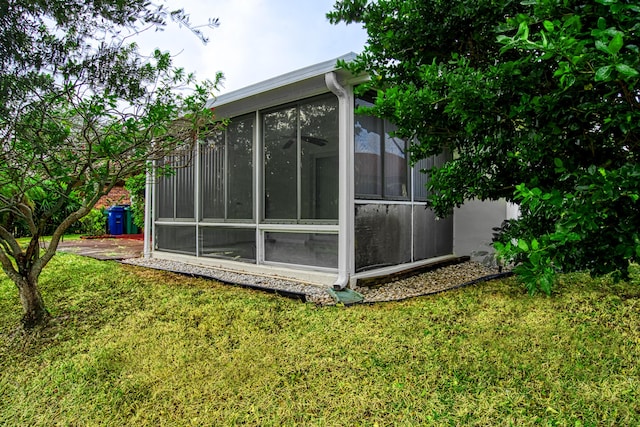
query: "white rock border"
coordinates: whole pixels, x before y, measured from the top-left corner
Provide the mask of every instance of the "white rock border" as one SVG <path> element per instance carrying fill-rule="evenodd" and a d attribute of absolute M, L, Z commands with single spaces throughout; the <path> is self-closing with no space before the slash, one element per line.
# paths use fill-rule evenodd
<path fill-rule="evenodd" d="M 402 279 L 375 286 L 356 286 L 353 290 L 363 295 L 364 299 L 363 303 L 397 301 L 419 296 L 431 294 L 477 282 L 492 279 L 510 274 L 509 272 L 501 273 L 496 269 L 489 268 L 477 262 L 470 261 L 437 268 Z M 133 258 L 120 261 L 126 264 L 217 280 L 224 283 L 242 286 L 281 294 L 302 299 L 320 305 L 332 305 L 336 303 L 326 287 L 292 281 L 279 278 L 239 273 L 208 267 L 180 262 L 150 258 Z"/>

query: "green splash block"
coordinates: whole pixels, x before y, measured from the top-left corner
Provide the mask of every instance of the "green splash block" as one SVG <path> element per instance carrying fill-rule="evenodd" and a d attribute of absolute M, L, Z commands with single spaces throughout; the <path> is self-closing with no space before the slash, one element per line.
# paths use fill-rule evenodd
<path fill-rule="evenodd" d="M 360 303 L 364 301 L 363 295 L 357 292 L 350 289 L 346 289 L 340 290 L 329 289 L 329 292 L 336 302 L 337 303 L 341 303 L 345 305 L 350 305 Z"/>

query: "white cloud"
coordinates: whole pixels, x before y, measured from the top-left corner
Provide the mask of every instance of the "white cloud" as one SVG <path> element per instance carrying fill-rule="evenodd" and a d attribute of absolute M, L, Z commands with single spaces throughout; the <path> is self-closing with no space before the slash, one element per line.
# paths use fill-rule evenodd
<path fill-rule="evenodd" d="M 168 8 L 184 7 L 190 15 L 192 24 L 206 23 L 209 18 L 220 18 L 220 26 L 214 30 L 205 29 L 210 41 L 205 46 L 185 28 L 179 29 L 176 24 L 170 24 L 164 32 L 146 33 L 139 39 L 141 50 L 148 50 L 158 47 L 176 54 L 175 63 L 189 71 L 195 71 L 199 78 L 214 78 L 216 71 L 222 71 L 226 77 L 222 94 L 291 71 L 334 58 L 351 51 L 360 52 L 366 40 L 366 32 L 357 25 L 331 25 L 324 15 L 332 9 L 335 0 L 192 0 L 188 2 L 168 0 Z"/>

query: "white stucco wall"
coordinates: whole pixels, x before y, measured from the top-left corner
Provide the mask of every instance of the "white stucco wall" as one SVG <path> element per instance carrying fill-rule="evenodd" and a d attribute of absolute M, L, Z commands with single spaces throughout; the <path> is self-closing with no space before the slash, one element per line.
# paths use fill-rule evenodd
<path fill-rule="evenodd" d="M 473 260 L 483 262 L 489 253 L 493 253 L 493 249 L 490 245 L 492 241 L 493 227 L 499 227 L 505 219 L 512 216 L 513 205 L 507 203 L 503 200 L 497 201 L 489 201 L 469 200 L 462 206 L 454 211 L 454 254 L 461 256 L 471 256 Z"/>

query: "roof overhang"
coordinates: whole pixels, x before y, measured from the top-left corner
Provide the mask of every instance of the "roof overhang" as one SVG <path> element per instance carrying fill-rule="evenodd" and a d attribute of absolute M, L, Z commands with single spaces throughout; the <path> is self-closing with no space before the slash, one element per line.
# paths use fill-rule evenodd
<path fill-rule="evenodd" d="M 338 61 L 352 62 L 356 57 L 355 53 L 351 52 L 337 58 L 320 63 L 281 75 L 211 99 L 206 104 L 206 108 L 215 108 L 217 116 L 228 118 L 290 102 L 323 93 L 329 92 L 325 82 L 325 74 L 331 72 L 337 72 L 342 79 L 346 80 L 352 77 L 350 73 L 338 67 Z"/>

